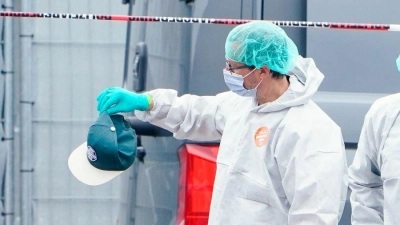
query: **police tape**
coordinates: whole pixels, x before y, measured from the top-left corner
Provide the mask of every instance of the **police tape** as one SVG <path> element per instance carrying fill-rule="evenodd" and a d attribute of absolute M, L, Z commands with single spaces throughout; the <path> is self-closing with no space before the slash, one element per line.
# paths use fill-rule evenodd
<path fill-rule="evenodd" d="M 89 14 L 80 14 L 58 13 L 23 12 L 0 12 L 0 17 L 41 18 L 72 19 L 83 20 L 97 20 L 120 21 L 145 22 L 158 22 L 177 23 L 210 24 L 216 24 L 235 25 L 247 23 L 253 21 L 261 21 L 259 20 L 235 19 L 213 18 L 202 18 L 180 17 L 168 17 L 146 16 L 137 16 L 115 15 Z M 262 21 L 268 21 L 278 26 L 287 27 L 312 28 L 348 29 L 351 30 L 364 30 L 387 31 L 400 31 L 400 24 L 381 24 L 359 23 L 322 22 L 298 21 L 286 21 L 264 20 Z"/>

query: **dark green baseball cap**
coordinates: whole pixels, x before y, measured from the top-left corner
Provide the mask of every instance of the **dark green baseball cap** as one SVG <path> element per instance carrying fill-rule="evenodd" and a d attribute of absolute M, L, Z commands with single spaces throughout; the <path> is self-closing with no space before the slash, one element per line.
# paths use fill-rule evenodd
<path fill-rule="evenodd" d="M 124 119 L 123 115 L 117 114 L 110 115 L 106 112 L 103 112 L 91 126 L 88 133 L 87 141 L 74 150 L 69 157 L 68 163 L 70 170 L 75 177 L 82 182 L 89 185 L 97 185 L 105 183 L 117 176 L 130 167 L 133 163 L 136 156 L 137 140 L 135 131 L 130 126 L 128 122 Z"/>

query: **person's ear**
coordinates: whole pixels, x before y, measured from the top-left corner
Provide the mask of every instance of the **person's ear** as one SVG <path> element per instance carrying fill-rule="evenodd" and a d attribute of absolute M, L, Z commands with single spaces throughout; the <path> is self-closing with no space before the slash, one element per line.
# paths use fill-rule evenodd
<path fill-rule="evenodd" d="M 271 71 L 268 66 L 265 65 L 261 67 L 260 70 L 260 78 L 264 79 L 265 78 L 268 76 L 270 76 L 270 73 Z"/>

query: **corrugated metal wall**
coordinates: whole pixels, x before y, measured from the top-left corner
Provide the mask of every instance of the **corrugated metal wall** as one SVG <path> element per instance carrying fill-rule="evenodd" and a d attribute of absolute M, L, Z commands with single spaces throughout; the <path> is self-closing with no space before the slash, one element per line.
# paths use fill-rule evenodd
<path fill-rule="evenodd" d="M 93 187 L 82 184 L 71 175 L 67 165 L 68 156 L 72 150 L 86 140 L 87 131 L 92 122 L 97 118 L 96 103 L 96 96 L 105 88 L 109 86 L 121 86 L 122 82 L 126 27 L 126 22 L 78 20 L 48 19 L 34 19 L 33 58 L 34 93 L 35 97 L 33 129 L 34 162 L 33 191 L 33 210 L 34 224 L 41 225 L 86 225 L 90 224 L 103 225 L 117 224 L 120 195 L 120 181 L 119 177 L 104 185 Z M 122 4 L 122 0 L 69 0 L 63 1 L 41 0 L 35 0 L 33 11 L 41 12 L 62 13 L 127 14 L 128 6 Z"/>

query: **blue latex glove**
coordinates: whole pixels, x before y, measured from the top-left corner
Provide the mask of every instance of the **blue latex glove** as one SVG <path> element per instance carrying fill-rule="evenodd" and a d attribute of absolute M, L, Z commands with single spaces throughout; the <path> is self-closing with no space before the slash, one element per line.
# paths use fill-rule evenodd
<path fill-rule="evenodd" d="M 110 114 L 114 114 L 120 112 L 131 112 L 137 110 L 143 111 L 147 110 L 149 106 L 152 98 L 148 95 L 135 93 L 119 87 L 111 87 L 113 88 L 108 88 L 101 92 L 97 98 L 98 104 L 97 109 L 100 113 L 106 111 Z"/>
<path fill-rule="evenodd" d="M 400 54 L 396 61 L 397 68 L 400 73 Z"/>

